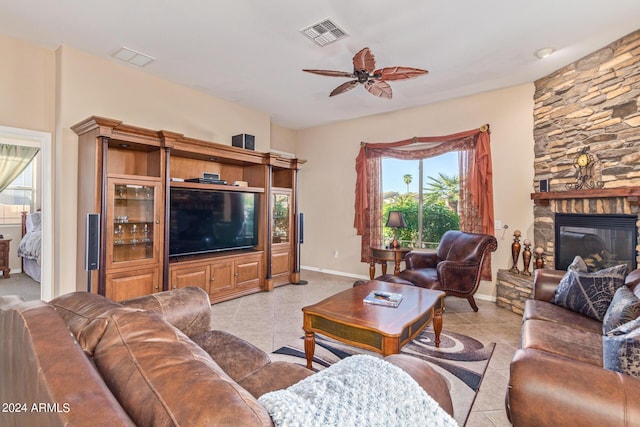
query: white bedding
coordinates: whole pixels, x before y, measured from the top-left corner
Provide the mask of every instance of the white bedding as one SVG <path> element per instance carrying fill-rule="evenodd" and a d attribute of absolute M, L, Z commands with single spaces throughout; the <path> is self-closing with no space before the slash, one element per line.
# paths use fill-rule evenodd
<path fill-rule="evenodd" d="M 40 262 L 41 240 L 41 230 L 36 230 L 38 231 L 27 232 L 20 242 L 18 249 L 18 256 L 28 259 L 36 260 L 39 266 Z"/>
<path fill-rule="evenodd" d="M 24 272 L 37 281 L 40 281 L 40 266 L 41 244 L 42 233 L 41 228 L 41 212 L 35 212 L 28 215 L 26 219 L 26 232 L 19 244 L 18 249 L 18 256 L 24 258 Z"/>

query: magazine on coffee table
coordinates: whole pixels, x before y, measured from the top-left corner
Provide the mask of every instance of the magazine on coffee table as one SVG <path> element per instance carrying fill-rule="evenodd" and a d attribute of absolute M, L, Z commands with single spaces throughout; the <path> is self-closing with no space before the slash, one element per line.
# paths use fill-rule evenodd
<path fill-rule="evenodd" d="M 383 291 L 375 291 L 375 290 L 370 293 L 364 298 L 363 302 L 369 304 L 380 305 L 392 307 L 398 307 L 403 298 L 402 294 Z"/>

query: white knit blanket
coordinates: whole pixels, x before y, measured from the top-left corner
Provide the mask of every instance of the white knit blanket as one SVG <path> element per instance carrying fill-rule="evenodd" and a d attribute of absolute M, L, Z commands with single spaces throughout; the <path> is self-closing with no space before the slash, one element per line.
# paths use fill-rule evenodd
<path fill-rule="evenodd" d="M 381 359 L 367 355 L 356 355 L 348 357 L 329 367 L 285 389 L 264 394 L 258 400 L 268 411 L 276 427 L 355 426 L 379 427 L 442 426 L 457 426 L 456 421 L 440 407 L 438 403 L 429 396 L 410 375 L 398 367 Z"/>

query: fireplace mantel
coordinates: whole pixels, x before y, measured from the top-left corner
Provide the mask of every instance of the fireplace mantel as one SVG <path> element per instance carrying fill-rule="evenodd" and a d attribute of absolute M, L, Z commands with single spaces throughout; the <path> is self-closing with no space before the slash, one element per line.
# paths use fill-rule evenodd
<path fill-rule="evenodd" d="M 624 197 L 628 200 L 629 204 L 637 206 L 640 205 L 640 187 L 621 187 L 619 188 L 599 189 L 573 190 L 531 193 L 531 198 L 536 205 L 545 206 L 549 206 L 550 200 L 573 199 L 594 199 Z"/>

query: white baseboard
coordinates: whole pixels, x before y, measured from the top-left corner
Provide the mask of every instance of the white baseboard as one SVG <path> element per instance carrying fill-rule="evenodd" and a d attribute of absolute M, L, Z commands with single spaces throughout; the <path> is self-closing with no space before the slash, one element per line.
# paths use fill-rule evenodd
<path fill-rule="evenodd" d="M 497 298 L 493 296 L 476 293 L 474 296 L 475 299 L 483 300 L 485 301 L 496 302 Z"/>
<path fill-rule="evenodd" d="M 364 280 L 369 280 L 369 276 L 343 272 L 321 268 L 309 266 L 305 266 L 301 265 L 300 267 L 302 270 L 306 270 L 334 275 L 347 277 L 352 278 Z"/>
<path fill-rule="evenodd" d="M 350 273 L 332 270 L 322 268 L 300 265 L 301 270 L 305 270 L 334 275 L 364 280 L 370 280 L 369 276 L 365 275 L 361 275 Z M 496 302 L 496 297 L 489 295 L 475 293 L 474 298 L 485 301 Z"/>

